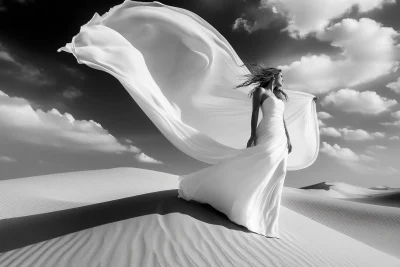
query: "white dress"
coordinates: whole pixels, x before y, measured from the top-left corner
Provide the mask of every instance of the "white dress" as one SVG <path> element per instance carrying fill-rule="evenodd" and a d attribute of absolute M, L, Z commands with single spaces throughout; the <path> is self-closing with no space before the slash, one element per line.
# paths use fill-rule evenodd
<path fill-rule="evenodd" d="M 270 237 L 279 237 L 278 226 L 278 220 L 281 196 L 286 172 L 288 151 L 287 146 L 287 138 L 285 132 L 283 120 L 284 102 L 272 94 L 261 105 L 263 117 L 256 130 L 256 145 L 263 148 L 256 153 L 244 153 L 235 157 L 225 160 L 220 163 L 185 176 L 180 176 L 179 197 L 189 200 L 195 200 L 202 203 L 207 203 L 223 213 L 232 221 L 245 227 L 254 232 Z"/>
<path fill-rule="evenodd" d="M 193 158 L 214 166 L 181 177 L 180 197 L 208 203 L 228 215 L 231 220 L 255 232 L 269 236 L 277 236 L 277 223 L 280 197 L 286 170 L 293 171 L 308 167 L 316 160 L 319 148 L 319 131 L 314 96 L 305 92 L 283 89 L 289 98 L 286 103 L 270 96 L 262 106 L 263 117 L 259 116 L 256 146 L 245 148 L 251 133 L 252 100 L 247 96 L 252 87 L 232 89 L 243 81 L 243 76 L 249 72 L 231 45 L 213 26 L 193 12 L 157 2 L 138 2 L 126 0 L 101 16 L 96 13 L 89 22 L 81 27 L 79 32 L 69 43 L 57 50 L 73 54 L 79 63 L 111 74 L 120 82 L 137 104 L 165 137 L 180 150 Z M 294 150 L 288 156 L 283 123 L 284 117 Z M 135 114 L 131 114 L 134 127 L 140 127 L 135 120 Z M 110 91 L 122 89 L 110 88 Z"/>

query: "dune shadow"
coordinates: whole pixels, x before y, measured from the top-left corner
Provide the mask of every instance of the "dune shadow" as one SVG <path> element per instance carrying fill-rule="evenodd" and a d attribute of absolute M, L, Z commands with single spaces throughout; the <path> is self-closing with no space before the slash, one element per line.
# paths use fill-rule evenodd
<path fill-rule="evenodd" d="M 377 195 L 372 195 L 367 197 L 361 198 L 348 198 L 342 200 L 344 200 L 352 202 L 356 202 L 361 203 L 374 205 L 381 206 L 400 208 L 400 192 L 386 192 L 388 193 L 384 193 Z"/>
<path fill-rule="evenodd" d="M 299 188 L 300 189 L 320 189 L 328 191 L 332 185 L 329 185 L 325 183 L 327 182 L 322 182 L 320 183 L 319 183 L 303 187 Z"/>
<path fill-rule="evenodd" d="M 229 220 L 226 215 L 218 211 L 208 204 L 204 204 L 193 201 L 188 201 L 178 198 L 178 190 L 168 190 L 140 195 L 76 208 L 35 215 L 0 220 L 0 253 L 12 250 L 68 234 L 93 227 L 122 220 L 128 219 L 151 214 L 158 214 L 163 215 L 171 213 L 180 213 L 209 224 L 220 225 L 230 229 L 246 232 L 251 232 L 244 227 L 236 224 Z"/>

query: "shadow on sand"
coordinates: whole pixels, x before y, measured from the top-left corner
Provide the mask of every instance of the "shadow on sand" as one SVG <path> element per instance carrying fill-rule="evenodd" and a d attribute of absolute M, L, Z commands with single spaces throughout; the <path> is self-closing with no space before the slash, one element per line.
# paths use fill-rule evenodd
<path fill-rule="evenodd" d="M 178 190 L 167 190 L 165 191 L 155 192 L 87 206 L 42 214 L 21 217 L 9 219 L 0 220 L 0 253 L 47 240 L 82 230 L 101 225 L 118 221 L 137 217 L 150 214 L 158 214 L 163 215 L 171 213 L 179 213 L 191 216 L 195 219 L 211 224 L 220 225 L 230 229 L 246 232 L 250 232 L 245 227 L 237 225 L 229 220 L 226 215 L 216 210 L 208 204 L 203 204 L 193 201 L 188 201 L 178 198 Z"/>

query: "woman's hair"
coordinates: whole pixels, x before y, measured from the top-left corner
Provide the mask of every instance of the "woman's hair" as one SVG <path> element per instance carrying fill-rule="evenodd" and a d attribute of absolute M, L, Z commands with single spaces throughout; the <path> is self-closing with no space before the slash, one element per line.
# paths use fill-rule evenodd
<path fill-rule="evenodd" d="M 263 63 L 257 62 L 259 63 L 246 63 L 241 67 L 247 67 L 251 73 L 243 75 L 246 79 L 247 77 L 246 81 L 236 86 L 234 89 L 255 84 L 257 85 L 249 92 L 249 97 L 251 97 L 256 89 L 260 87 L 267 87 L 272 80 L 272 78 L 277 76 L 281 71 L 281 69 L 270 67 L 266 67 Z M 288 97 L 286 93 L 279 87 L 275 87 L 273 91 L 277 98 L 283 100 L 283 96 L 287 102 Z"/>

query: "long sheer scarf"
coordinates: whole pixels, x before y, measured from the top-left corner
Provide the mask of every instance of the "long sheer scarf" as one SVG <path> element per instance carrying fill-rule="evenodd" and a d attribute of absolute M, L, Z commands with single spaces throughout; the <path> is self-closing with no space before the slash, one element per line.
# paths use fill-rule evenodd
<path fill-rule="evenodd" d="M 233 89 L 237 84 L 243 82 L 243 75 L 249 72 L 230 44 L 215 28 L 193 12 L 180 8 L 170 6 L 157 2 L 137 2 L 128 0 L 114 7 L 101 16 L 96 13 L 88 23 L 82 26 L 79 33 L 64 47 L 57 50 L 72 53 L 80 64 L 85 64 L 92 68 L 104 71 L 116 77 L 149 118 L 169 141 L 186 154 L 198 160 L 211 164 L 215 164 L 241 153 L 245 148 L 251 132 L 252 101 L 247 95 L 252 87 Z M 293 148 L 288 158 L 288 170 L 297 170 L 308 167 L 315 161 L 319 148 L 319 135 L 314 96 L 307 93 L 289 90 L 284 90 L 289 98 L 285 108 L 284 115 Z M 263 118 L 260 114 L 259 121 Z"/>

